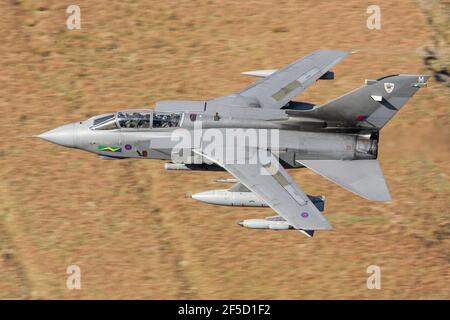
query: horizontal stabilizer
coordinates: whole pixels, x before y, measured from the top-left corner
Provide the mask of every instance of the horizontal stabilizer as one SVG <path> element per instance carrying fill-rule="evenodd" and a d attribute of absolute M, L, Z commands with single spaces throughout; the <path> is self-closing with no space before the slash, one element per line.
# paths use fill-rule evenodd
<path fill-rule="evenodd" d="M 334 182 L 344 188 L 366 199 L 374 201 L 391 201 L 390 194 L 382 173 L 378 160 L 295 160 L 317 173 Z"/>

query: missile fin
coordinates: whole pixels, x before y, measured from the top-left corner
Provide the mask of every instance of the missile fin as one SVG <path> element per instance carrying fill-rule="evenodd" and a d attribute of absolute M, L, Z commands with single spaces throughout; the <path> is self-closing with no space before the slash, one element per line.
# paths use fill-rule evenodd
<path fill-rule="evenodd" d="M 300 229 L 298 230 L 307 236 L 311 238 L 311 236 L 312 238 L 314 234 L 314 230 L 304 230 Z"/>

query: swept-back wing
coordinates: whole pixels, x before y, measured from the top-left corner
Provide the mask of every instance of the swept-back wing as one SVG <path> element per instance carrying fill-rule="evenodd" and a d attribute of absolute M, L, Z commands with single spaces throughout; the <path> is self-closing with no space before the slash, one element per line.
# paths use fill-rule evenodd
<path fill-rule="evenodd" d="M 244 97 L 248 97 L 256 99 L 262 108 L 280 108 L 287 104 L 290 100 L 300 93 L 317 80 L 345 57 L 348 55 L 348 52 L 335 50 L 318 50 L 303 58 L 271 74 L 265 78 L 241 90 L 238 94 Z"/>
<path fill-rule="evenodd" d="M 208 160 L 221 166 L 229 172 L 251 191 L 257 195 L 263 200 L 275 211 L 296 229 L 309 231 L 312 230 L 327 230 L 332 228 L 325 218 L 307 196 L 296 184 L 280 164 L 277 170 L 259 163 L 241 163 L 244 161 L 225 161 L 211 154 L 205 149 L 202 150 L 195 150 L 195 152 L 201 155 Z M 272 162 L 277 161 L 271 153 Z M 250 152 L 247 148 L 246 153 Z"/>

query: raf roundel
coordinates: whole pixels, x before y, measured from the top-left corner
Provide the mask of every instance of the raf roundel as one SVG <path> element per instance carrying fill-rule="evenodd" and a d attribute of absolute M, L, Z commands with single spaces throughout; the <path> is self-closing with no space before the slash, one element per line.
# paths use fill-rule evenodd
<path fill-rule="evenodd" d="M 132 145 L 128 144 L 127 144 L 124 146 L 126 150 L 131 150 L 132 149 Z"/>
<path fill-rule="evenodd" d="M 310 215 L 306 212 L 302 212 L 301 215 L 303 218 L 306 218 Z"/>

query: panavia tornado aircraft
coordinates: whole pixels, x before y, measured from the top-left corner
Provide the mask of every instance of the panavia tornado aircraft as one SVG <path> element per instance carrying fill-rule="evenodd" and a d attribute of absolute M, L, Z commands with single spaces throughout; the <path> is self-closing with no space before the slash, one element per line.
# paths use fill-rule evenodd
<path fill-rule="evenodd" d="M 286 169 L 308 168 L 363 198 L 374 201 L 390 201 L 390 195 L 377 159 L 378 151 L 379 132 L 384 126 L 420 88 L 425 87 L 429 76 L 399 74 L 386 76 L 375 80 L 367 80 L 363 86 L 321 105 L 291 100 L 316 81 L 334 79 L 334 74 L 330 69 L 350 53 L 334 50 L 319 50 L 279 70 L 255 70 L 243 74 L 263 78 L 233 94 L 206 101 L 158 101 L 153 110 L 137 109 L 99 115 L 83 121 L 65 125 L 38 135 L 43 139 L 67 147 L 76 148 L 97 154 L 104 159 L 140 158 L 170 160 L 164 165 L 167 170 L 227 170 L 234 179 L 219 179 L 218 182 L 235 183 L 231 188 L 198 193 L 193 195 L 193 199 L 216 205 L 271 207 L 278 215 L 262 219 L 252 219 L 240 221 L 241 226 L 260 229 L 285 230 L 291 229 L 298 230 L 311 237 L 315 230 L 328 230 L 332 228 L 323 215 L 324 197 L 306 195 L 289 175 Z M 181 136 L 194 136 L 183 140 L 190 142 L 180 145 Z"/>

